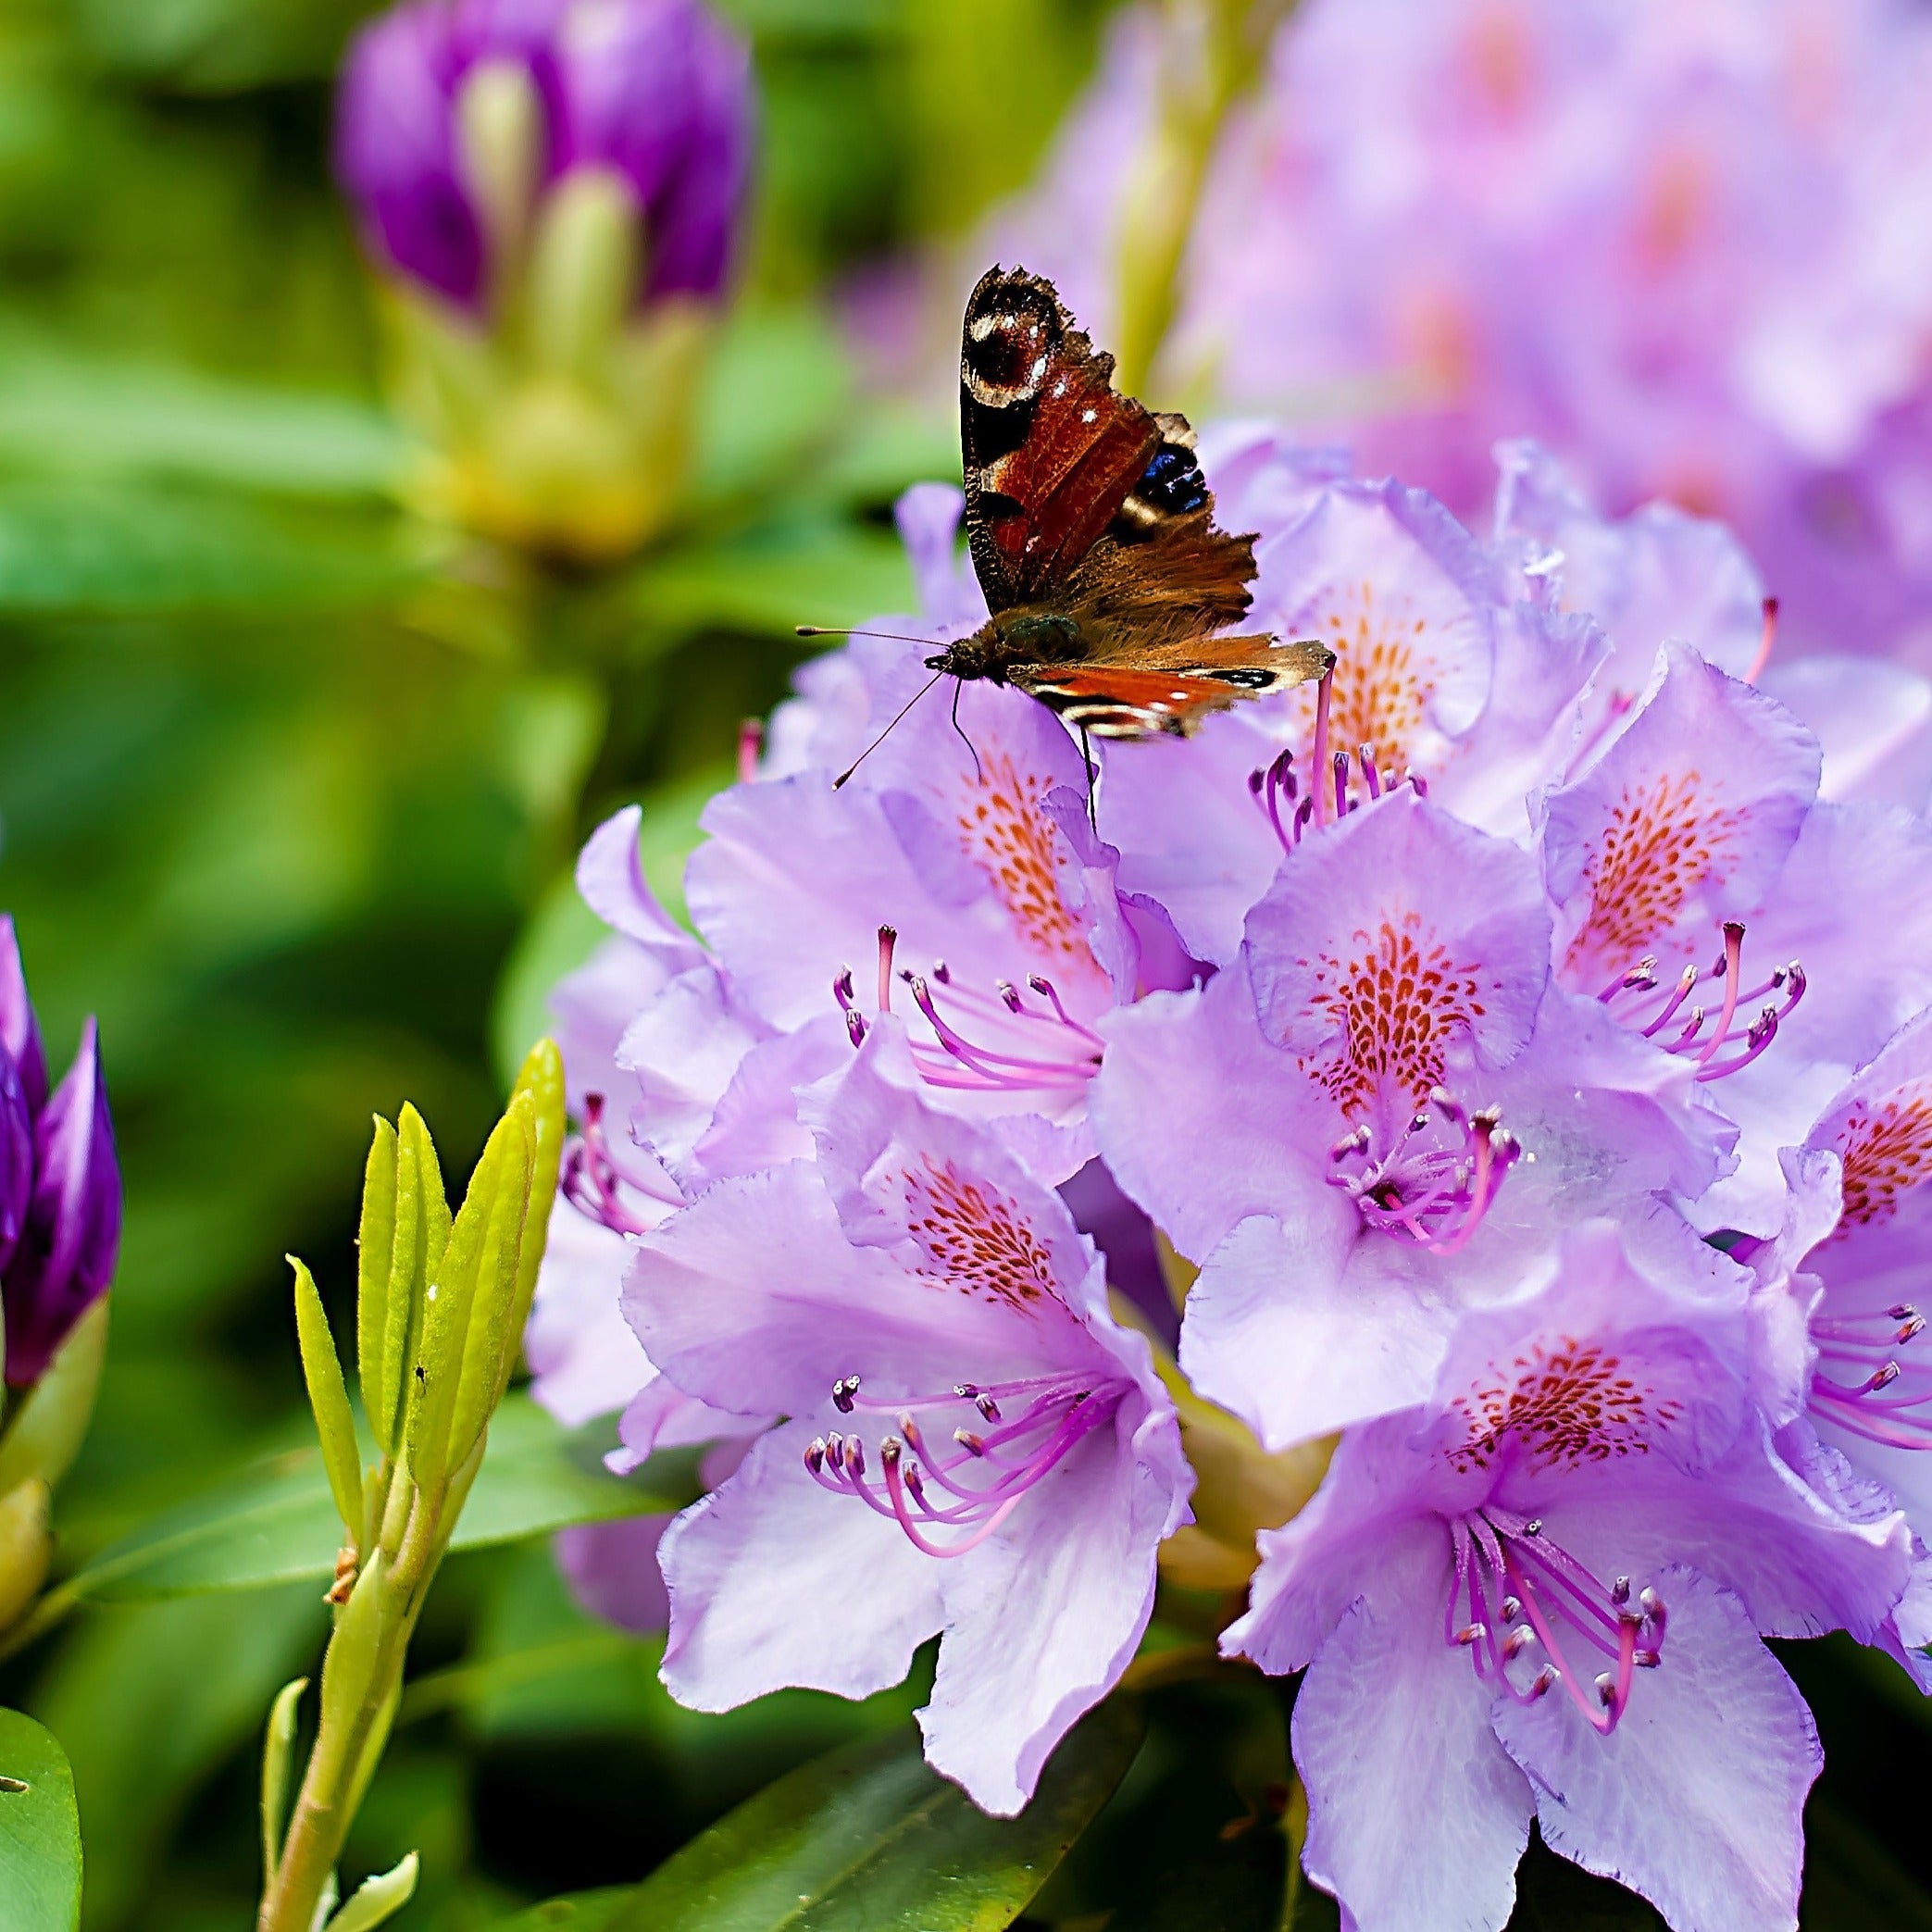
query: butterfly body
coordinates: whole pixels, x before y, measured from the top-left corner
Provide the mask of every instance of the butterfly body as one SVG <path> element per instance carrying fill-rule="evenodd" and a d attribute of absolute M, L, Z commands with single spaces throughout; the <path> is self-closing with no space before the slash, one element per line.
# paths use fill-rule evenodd
<path fill-rule="evenodd" d="M 1086 732 L 1121 738 L 1189 733 L 1204 717 L 1240 700 L 1319 677 L 1333 660 L 1320 644 L 1221 634 L 1250 608 L 1254 538 L 1229 535 L 1214 525 L 1214 505 L 1184 417 L 1154 414 L 1112 388 L 1113 357 L 1094 351 L 1044 279 L 995 268 L 980 280 L 967 305 L 962 336 L 961 414 L 968 543 L 991 616 L 978 631 L 927 660 L 930 667 L 964 679 L 1010 684 L 1033 695 Z"/>

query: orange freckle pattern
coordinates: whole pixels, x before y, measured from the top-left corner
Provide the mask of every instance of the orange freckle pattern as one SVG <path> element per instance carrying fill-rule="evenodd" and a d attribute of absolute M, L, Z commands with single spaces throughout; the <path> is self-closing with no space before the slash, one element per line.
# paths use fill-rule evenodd
<path fill-rule="evenodd" d="M 1312 1009 L 1340 1027 L 1343 1037 L 1340 1052 L 1327 1061 L 1301 1064 L 1352 1118 L 1374 1096 L 1393 1090 L 1404 1106 L 1418 1105 L 1441 1080 L 1448 1046 L 1456 1034 L 1485 1016 L 1486 1007 L 1476 968 L 1459 963 L 1432 935 L 1422 931 L 1419 914 L 1385 916 L 1374 933 L 1358 933 L 1365 950 L 1349 959 L 1327 954 L 1312 962 L 1316 985 L 1309 999 Z"/>
<path fill-rule="evenodd" d="M 1887 1219 L 1897 1211 L 1901 1197 L 1932 1177 L 1932 1081 L 1919 1081 L 1898 1090 L 1875 1105 L 1856 1108 L 1839 1137 L 1843 1162 L 1843 1209 L 1838 1233 Z"/>
<path fill-rule="evenodd" d="M 1447 1458 L 1459 1474 L 1488 1467 L 1512 1436 L 1527 1448 L 1536 1469 L 1566 1468 L 1650 1452 L 1652 1438 L 1670 1427 L 1682 1414 L 1682 1403 L 1648 1390 L 1602 1347 L 1568 1339 L 1532 1344 L 1504 1367 L 1491 1366 L 1487 1377 L 1451 1406 L 1467 1423 L 1468 1436 Z"/>
<path fill-rule="evenodd" d="M 986 1183 L 961 1176 L 951 1165 L 928 1160 L 920 1170 L 904 1173 L 911 1232 L 928 1258 L 920 1272 L 938 1284 L 1021 1310 L 1056 1295 L 1050 1259 L 1016 1206 Z"/>
<path fill-rule="evenodd" d="M 1315 607 L 1310 627 L 1337 655 L 1331 685 L 1329 742 L 1332 749 L 1350 752 L 1369 744 L 1383 768 L 1399 772 L 1413 759 L 1413 749 L 1439 670 L 1427 643 L 1427 625 L 1403 597 L 1378 597 L 1373 585 L 1364 582 L 1352 592 L 1337 592 Z M 1316 706 L 1312 684 L 1298 694 L 1303 730 L 1312 729 Z"/>
<path fill-rule="evenodd" d="M 1094 976 L 1099 970 L 1081 928 L 1064 902 L 1056 865 L 1057 830 L 1041 807 L 1051 782 L 1041 775 L 1022 773 L 1006 754 L 984 751 L 978 776 L 969 780 L 956 820 L 965 851 L 988 877 L 1010 918 L 1034 955 L 1054 973 Z"/>
<path fill-rule="evenodd" d="M 1694 770 L 1662 776 L 1646 789 L 1628 790 L 1612 813 L 1599 844 L 1584 868 L 1590 908 L 1566 950 L 1565 970 L 1601 966 L 1613 971 L 1626 969 L 1669 931 L 1696 891 L 1707 883 L 1721 884 L 1736 867 L 1735 841 L 1747 822 L 1744 811 L 1713 804 L 1700 795 L 1701 776 Z"/>

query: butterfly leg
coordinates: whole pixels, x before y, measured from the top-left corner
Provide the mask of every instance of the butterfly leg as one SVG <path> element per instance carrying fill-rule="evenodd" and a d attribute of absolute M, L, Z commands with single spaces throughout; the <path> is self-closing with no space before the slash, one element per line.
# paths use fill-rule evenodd
<path fill-rule="evenodd" d="M 953 728 L 966 745 L 974 759 L 977 778 L 983 782 L 983 768 L 977 748 L 961 725 L 959 718 L 959 706 L 961 694 L 964 688 L 964 679 L 955 679 L 951 712 Z"/>
<path fill-rule="evenodd" d="M 1089 730 L 1082 725 L 1078 727 L 1081 747 L 1083 767 L 1087 788 L 1088 813 L 1091 827 L 1098 838 L 1096 786 L 1097 769 L 1091 750 Z"/>

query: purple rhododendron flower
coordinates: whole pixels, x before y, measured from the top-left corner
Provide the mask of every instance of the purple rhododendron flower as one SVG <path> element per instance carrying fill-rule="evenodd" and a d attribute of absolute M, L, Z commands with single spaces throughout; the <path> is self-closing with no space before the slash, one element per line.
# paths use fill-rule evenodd
<path fill-rule="evenodd" d="M 1696 1195 L 1715 1177 L 1725 1124 L 1699 1103 L 1690 1075 L 1551 982 L 1550 923 L 1532 857 L 1407 793 L 1386 798 L 1303 844 L 1251 914 L 1242 956 L 1198 993 L 1155 997 L 1113 1020 L 1094 1106 L 1102 1150 L 1119 1182 L 1203 1272 L 1189 1296 L 1180 1362 L 1203 1393 L 1240 1414 L 1271 1449 L 1415 1403 L 1429 1387 L 1465 1309 L 1513 1296 L 1577 1215 L 1664 1190 Z"/>
<path fill-rule="evenodd" d="M 1932 688 L 1902 668 L 1781 658 L 1762 579 L 1724 527 L 1661 505 L 1606 518 L 1534 444 L 1502 445 L 1497 521 L 1483 539 L 1431 497 L 1248 425 L 1203 439 L 1225 516 L 1257 533 L 1257 618 L 1336 651 L 1329 679 L 1209 720 L 1195 739 L 1105 747 L 1091 795 L 1074 741 L 1043 706 L 995 686 L 923 692 L 926 655 L 984 612 L 958 544 L 959 492 L 921 485 L 899 509 L 922 605 L 813 663 L 708 813 L 685 880 L 696 934 L 668 919 L 640 875 L 635 810 L 592 836 L 579 883 L 613 934 L 555 997 L 576 1118 L 529 1344 L 541 1398 L 571 1419 L 622 1410 L 620 1466 L 673 1444 L 702 1445 L 706 1496 L 684 1514 L 571 1533 L 559 1558 L 583 1602 L 631 1628 L 670 1627 L 663 1676 L 682 1702 L 718 1711 L 791 1683 L 868 1695 L 941 1634 L 927 1754 L 991 1811 L 1017 1810 L 1065 1729 L 1119 1677 L 1147 1625 L 1160 1546 L 1191 1509 L 1173 1388 L 1253 1432 L 1240 1457 L 1332 1443 L 1328 1478 L 1299 1516 L 1264 1530 L 1249 1602 L 1223 1646 L 1271 1671 L 1304 1669 L 1294 1749 L 1311 1804 L 1305 1865 L 1365 1932 L 1458 1922 L 1500 1927 L 1532 1816 L 1553 1848 L 1645 1893 L 1676 1926 L 1770 1932 L 1791 1926 L 1816 1734 L 1762 1639 L 1843 1627 L 1932 1684 L 1932 1502 L 1914 1263 L 1932 1191 L 1932 830 L 1925 819 Z M 1172 1358 L 1163 1248 L 1196 1265 Z"/>
<path fill-rule="evenodd" d="M 675 1523 L 663 1542 L 672 1615 L 665 1679 L 681 1701 L 717 1711 L 789 1683 L 863 1696 L 902 1677 L 918 1643 L 942 1631 L 933 1699 L 922 1714 L 929 1757 L 991 1812 L 1022 1807 L 1053 1744 L 1126 1668 L 1152 1612 L 1157 1543 L 1185 1520 L 1190 1483 L 1172 1406 L 1144 1340 L 1108 1314 L 1101 1265 L 1056 1194 L 1026 1173 L 983 1128 L 926 1104 L 903 1031 L 883 1022 L 856 1061 L 812 1107 L 818 1158 L 723 1182 L 639 1243 L 625 1295 L 644 1345 L 679 1382 L 719 1404 L 781 1412 L 790 1419 L 757 1443 L 739 1474 Z"/>
<path fill-rule="evenodd" d="M 30 1389 L 40 1379 L 73 1327 L 108 1287 L 117 1260 L 121 1228 L 121 1183 L 93 1020 L 87 1021 L 73 1065 L 50 1094 L 36 1016 L 28 994 L 11 917 L 0 914 L 0 1294 L 4 1294 L 6 1381 L 11 1390 Z"/>
<path fill-rule="evenodd" d="M 1278 1673 L 1307 1667 L 1293 1722 L 1294 1756 L 1310 1798 L 1306 1866 L 1361 1926 L 1387 1932 L 1504 1925 L 1532 1814 L 1550 1847 L 1651 1897 L 1673 1925 L 1708 1928 L 1795 1925 L 1803 1799 L 1822 1760 L 1804 1702 L 1758 1639 L 1839 1626 L 1874 1635 L 1905 1583 L 1909 1548 L 1898 1515 L 1855 1524 L 1836 1514 L 1776 1456 L 1750 1398 L 1743 1272 L 1681 1235 L 1629 1253 L 1608 1224 L 1589 1221 L 1568 1231 L 1529 1298 L 1465 1319 L 1424 1402 L 1344 1438 L 1319 1494 L 1293 1524 L 1266 1534 L 1249 1612 L 1225 1633 L 1224 1647 Z"/>
<path fill-rule="evenodd" d="M 473 172 L 505 157 L 471 156 L 466 148 L 466 92 L 477 76 L 512 70 L 525 77 L 536 114 L 538 153 L 529 157 L 541 193 L 578 169 L 599 168 L 621 181 L 634 204 L 645 254 L 638 302 L 676 294 L 716 295 L 729 266 L 749 167 L 751 101 L 748 56 L 742 44 L 696 0 L 410 0 L 366 27 L 354 44 L 341 78 L 336 169 L 358 213 L 368 248 L 401 274 L 463 308 L 481 314 L 495 274 L 487 190 Z"/>
<path fill-rule="evenodd" d="M 1489 490 L 1485 454 L 1495 438 L 1536 434 L 1620 511 L 1658 497 L 1726 518 L 1775 573 L 1787 621 L 1804 648 L 1892 649 L 1923 663 L 1932 542 L 1926 515 L 1932 285 L 1917 269 L 1932 238 L 1932 150 L 1921 105 L 1932 62 L 1932 20 L 1911 0 L 1306 0 L 1281 27 L 1257 93 L 1234 115 L 1213 159 L 1177 284 L 1179 311 L 1162 360 L 1170 380 L 1216 393 L 1227 407 L 1288 410 L 1353 443 L 1370 471 L 1391 470 L 1473 516 Z M 1149 6 L 1116 20 L 1100 74 L 1063 135 L 1041 186 L 996 221 L 988 250 L 1053 276 L 1097 340 L 1112 340 L 1123 239 L 1140 216 L 1136 163 L 1184 58 Z"/>

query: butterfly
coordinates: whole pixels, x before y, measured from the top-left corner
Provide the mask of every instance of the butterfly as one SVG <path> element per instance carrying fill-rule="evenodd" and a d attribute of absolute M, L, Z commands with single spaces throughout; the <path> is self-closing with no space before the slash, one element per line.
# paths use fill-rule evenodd
<path fill-rule="evenodd" d="M 1185 417 L 1154 413 L 1113 388 L 1114 360 L 1076 327 L 1049 280 L 995 266 L 975 286 L 963 318 L 960 403 L 966 527 L 972 562 L 991 615 L 979 630 L 926 660 L 929 668 L 962 680 L 1009 684 L 1037 698 L 1082 732 L 1118 740 L 1189 734 L 1211 713 L 1321 677 L 1335 660 L 1317 641 L 1278 643 L 1269 634 L 1222 635 L 1251 605 L 1254 537 L 1219 530 Z"/>

